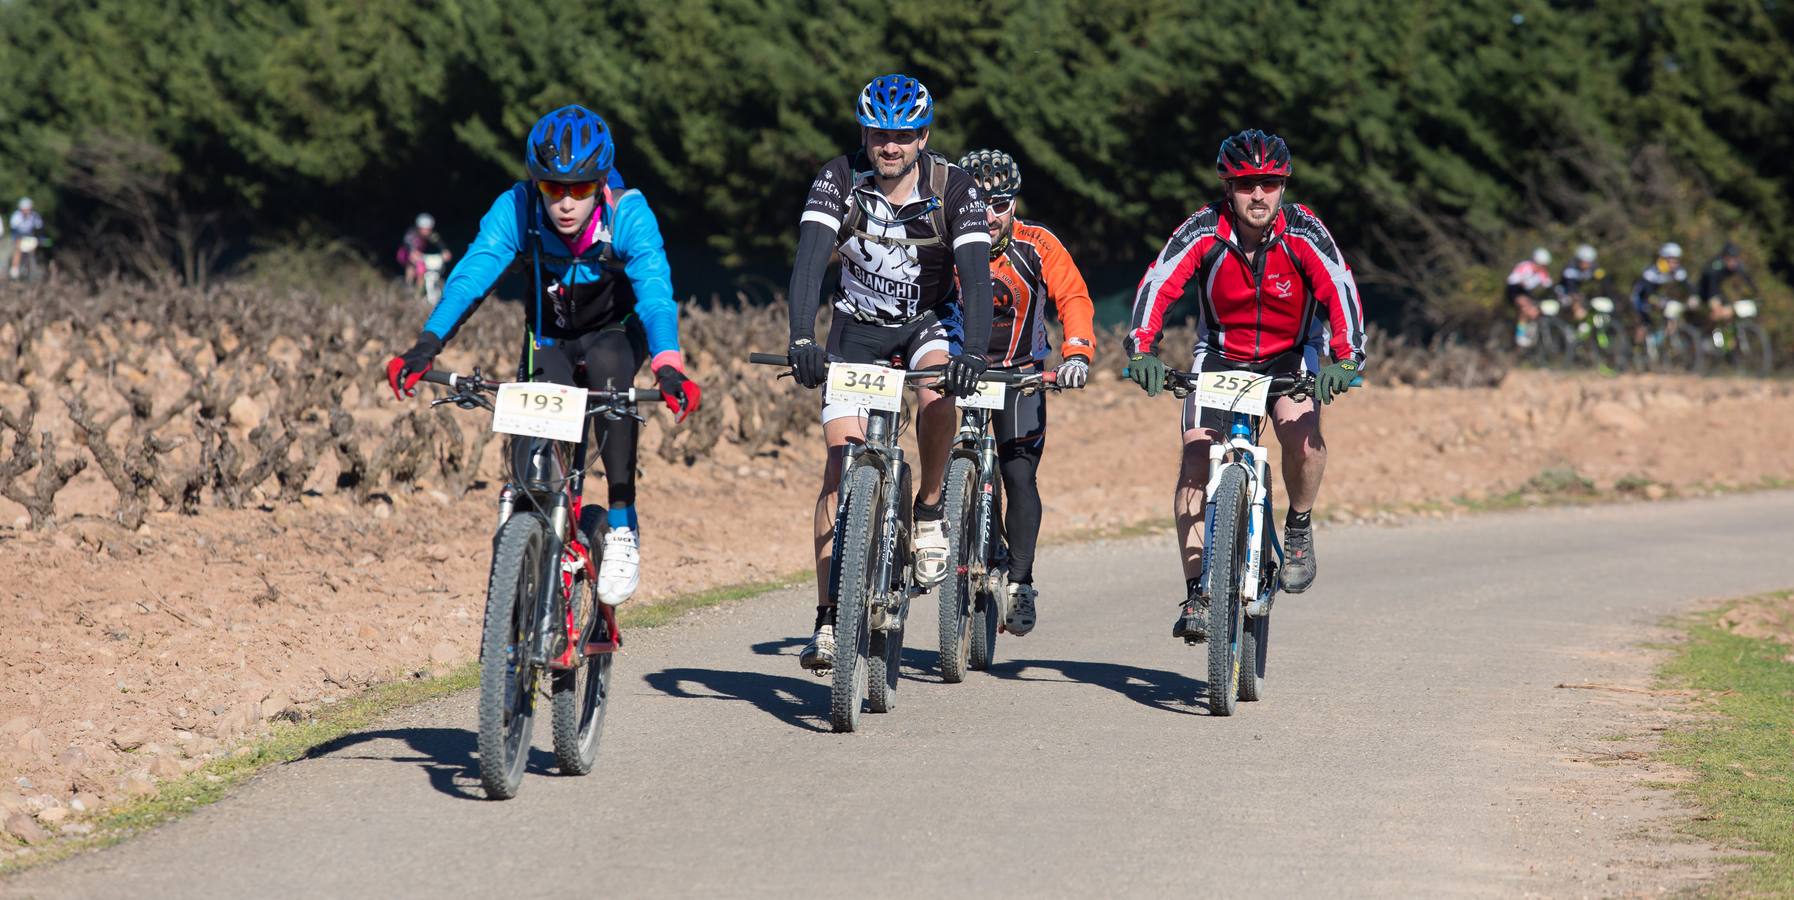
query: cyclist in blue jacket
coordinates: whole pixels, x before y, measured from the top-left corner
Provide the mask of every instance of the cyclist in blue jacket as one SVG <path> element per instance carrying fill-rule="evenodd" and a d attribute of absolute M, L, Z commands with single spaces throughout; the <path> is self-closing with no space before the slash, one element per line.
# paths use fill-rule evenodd
<path fill-rule="evenodd" d="M 624 189 L 614 170 L 615 146 L 604 119 L 582 106 L 570 105 L 547 114 L 532 127 L 524 154 L 529 178 L 513 185 L 496 199 L 481 221 L 480 230 L 444 284 L 443 293 L 412 348 L 388 362 L 388 380 L 397 397 L 413 396 L 415 385 L 450 339 L 512 263 L 521 260 L 534 295 L 525 305 L 529 337 L 519 371 L 522 379 L 595 388 L 628 388 L 645 361 L 655 375 L 664 400 L 680 422 L 700 405 L 700 387 L 686 376 L 678 338 L 678 314 L 662 237 L 654 214 L 640 191 Z M 599 600 L 614 605 L 626 600 L 639 585 L 639 546 L 634 477 L 637 459 L 638 422 L 627 418 L 596 423 L 608 486 L 608 517 L 599 576 Z"/>

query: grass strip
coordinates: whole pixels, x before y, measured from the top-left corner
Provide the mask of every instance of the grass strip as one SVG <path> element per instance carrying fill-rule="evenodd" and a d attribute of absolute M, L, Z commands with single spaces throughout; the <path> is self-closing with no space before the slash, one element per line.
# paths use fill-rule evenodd
<path fill-rule="evenodd" d="M 1678 726 L 1665 733 L 1659 758 L 1694 774 L 1693 781 L 1675 787 L 1698 805 L 1703 811 L 1685 829 L 1694 836 L 1719 845 L 1753 851 L 1710 892 L 1717 896 L 1794 896 L 1794 755 L 1794 657 L 1790 647 L 1777 641 L 1736 635 L 1720 624 L 1725 611 L 1748 604 L 1787 604 L 1794 592 L 1782 592 L 1741 600 L 1690 621 L 1689 639 L 1661 672 L 1669 685 L 1696 690 L 1696 703 L 1707 715 L 1694 724 Z"/>

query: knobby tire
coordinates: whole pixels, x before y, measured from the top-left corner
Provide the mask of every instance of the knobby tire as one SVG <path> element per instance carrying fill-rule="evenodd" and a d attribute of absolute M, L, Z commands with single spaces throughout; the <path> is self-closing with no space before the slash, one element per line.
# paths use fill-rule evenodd
<path fill-rule="evenodd" d="M 835 551 L 840 560 L 836 626 L 836 650 L 830 697 L 830 723 L 835 732 L 856 731 L 868 683 L 870 639 L 866 621 L 871 598 L 885 586 L 872 584 L 879 540 L 878 523 L 883 485 L 880 471 L 870 465 L 855 467 L 848 480 L 844 505 L 835 540 Z"/>
<path fill-rule="evenodd" d="M 1229 465 L 1224 469 L 1215 493 L 1214 546 L 1208 548 L 1210 562 L 1210 590 L 1207 691 L 1211 716 L 1231 716 L 1236 709 L 1241 662 L 1239 647 L 1244 615 L 1239 589 L 1246 554 L 1248 497 L 1245 470 L 1237 465 Z"/>
<path fill-rule="evenodd" d="M 530 636 L 534 633 L 536 612 L 545 582 L 548 529 L 545 517 L 535 513 L 517 513 L 502 525 L 496 541 L 491 569 L 482 642 L 477 745 L 482 786 L 490 799 L 508 799 L 516 795 L 527 765 L 535 714 L 536 672 L 528 657 Z"/>

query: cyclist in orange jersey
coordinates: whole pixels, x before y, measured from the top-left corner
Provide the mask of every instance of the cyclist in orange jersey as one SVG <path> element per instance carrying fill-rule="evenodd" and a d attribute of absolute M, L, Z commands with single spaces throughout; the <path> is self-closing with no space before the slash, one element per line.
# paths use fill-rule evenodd
<path fill-rule="evenodd" d="M 1051 349 L 1044 309 L 1050 300 L 1062 327 L 1061 362 L 1054 371 L 1059 386 L 1070 389 L 1084 388 L 1094 353 L 1093 306 L 1083 278 L 1065 247 L 1045 225 L 1017 219 L 1016 203 L 1021 181 L 1019 167 L 1007 153 L 989 149 L 971 152 L 958 162 L 985 194 L 987 220 L 991 236 L 991 277 L 994 313 L 986 356 L 992 371 L 1036 372 L 1043 370 Z M 1009 548 L 1009 581 L 1003 629 L 1020 637 L 1033 629 L 1037 618 L 1037 593 L 1033 585 L 1032 567 L 1041 519 L 1041 501 L 1036 478 L 1045 441 L 1046 414 L 1044 393 L 1025 396 L 1010 390 L 1004 410 L 993 419 L 1006 504 L 1004 528 Z"/>

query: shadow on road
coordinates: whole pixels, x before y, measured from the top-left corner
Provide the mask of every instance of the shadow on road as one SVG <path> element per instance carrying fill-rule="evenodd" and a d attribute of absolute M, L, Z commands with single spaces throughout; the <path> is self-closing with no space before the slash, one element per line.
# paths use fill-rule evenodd
<path fill-rule="evenodd" d="M 1144 705 L 1181 714 L 1197 714 L 1203 708 L 1192 704 L 1206 697 L 1207 681 L 1172 672 L 1117 664 L 1085 661 L 1019 659 L 995 662 L 987 671 L 992 676 L 1019 681 L 1065 681 L 1105 688 Z M 1030 677 L 1024 673 L 1032 669 L 1046 669 L 1058 672 L 1063 678 Z"/>
<path fill-rule="evenodd" d="M 800 637 L 791 637 L 752 644 L 750 648 L 753 653 L 760 655 L 787 655 L 795 657 L 797 652 L 787 653 L 787 650 L 797 651 L 808 643 L 808 638 Z"/>
<path fill-rule="evenodd" d="M 805 679 L 752 672 L 691 668 L 669 668 L 643 676 L 645 681 L 653 688 L 672 697 L 746 702 L 790 725 L 812 731 L 829 731 L 819 721 L 826 713 L 829 701 L 829 681 L 812 677 Z"/>
<path fill-rule="evenodd" d="M 351 734 L 312 748 L 299 759 L 331 758 L 338 759 L 377 760 L 416 764 L 425 770 L 432 786 L 438 791 L 458 798 L 484 800 L 486 795 L 479 787 L 478 765 L 476 756 L 477 736 L 469 730 L 450 728 L 401 728 Z M 354 747 L 383 739 L 398 740 L 407 745 L 416 755 L 357 755 L 343 752 Z M 527 767 L 529 774 L 557 776 L 553 754 L 532 746 Z"/>

